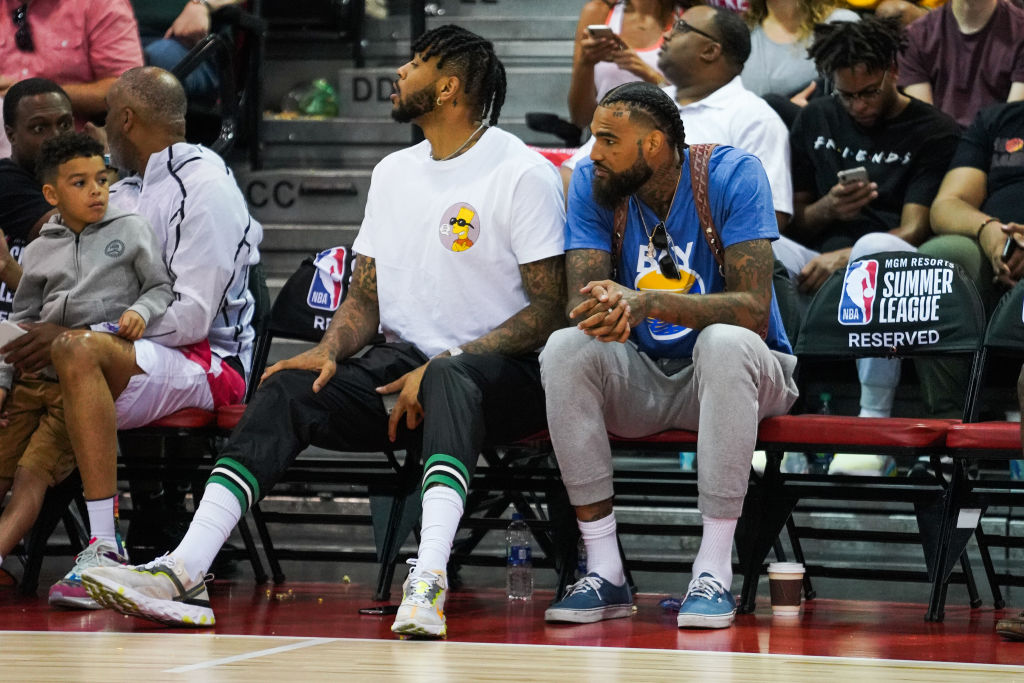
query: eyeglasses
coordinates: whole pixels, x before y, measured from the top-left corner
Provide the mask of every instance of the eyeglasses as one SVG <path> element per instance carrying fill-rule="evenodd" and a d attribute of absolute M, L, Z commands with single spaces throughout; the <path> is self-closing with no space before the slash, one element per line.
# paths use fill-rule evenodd
<path fill-rule="evenodd" d="M 707 38 L 713 42 L 721 44 L 720 40 L 711 34 L 693 26 L 681 18 L 677 18 L 673 26 L 673 31 L 677 33 L 685 33 L 690 32 L 695 33 Z"/>
<path fill-rule="evenodd" d="M 669 240 L 664 222 L 663 220 L 656 225 L 650 237 L 651 243 L 656 249 L 662 252 L 662 256 L 658 260 L 659 268 L 662 275 L 668 279 L 681 280 L 681 275 L 674 261 L 669 250 Z"/>
<path fill-rule="evenodd" d="M 17 29 L 15 33 L 15 44 L 18 50 L 25 52 L 31 52 L 35 50 L 30 27 L 27 20 L 27 14 L 28 4 L 27 2 L 12 11 L 12 17 L 13 22 Z"/>
<path fill-rule="evenodd" d="M 849 93 L 833 88 L 833 96 L 848 104 L 852 104 L 859 100 L 866 102 L 872 101 L 878 98 L 883 91 L 886 78 L 889 72 L 886 71 L 878 85 L 873 87 L 866 88 L 858 92 L 853 93 Z"/>

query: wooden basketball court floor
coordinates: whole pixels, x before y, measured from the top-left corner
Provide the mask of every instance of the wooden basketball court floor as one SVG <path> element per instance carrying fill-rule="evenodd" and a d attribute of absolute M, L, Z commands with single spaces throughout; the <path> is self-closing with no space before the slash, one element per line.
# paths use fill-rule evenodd
<path fill-rule="evenodd" d="M 278 587 L 257 586 L 245 579 L 232 582 L 216 581 L 210 590 L 218 622 L 215 628 L 198 630 L 173 629 L 106 611 L 49 610 L 44 597 L 25 598 L 0 591 L 0 681 L 186 680 L 243 681 L 371 680 L 436 681 L 514 680 L 523 681 L 639 681 L 662 680 L 709 681 L 1024 681 L 1024 643 L 1004 641 L 994 634 L 994 623 L 1006 610 L 949 605 L 943 624 L 923 622 L 924 605 L 815 599 L 798 619 L 773 618 L 766 600 L 753 615 L 740 615 L 731 629 L 708 631 L 678 630 L 672 613 L 658 606 L 661 595 L 639 595 L 634 617 L 581 626 L 544 624 L 542 612 L 551 598 L 551 591 L 539 591 L 529 603 L 509 603 L 499 589 L 452 592 L 448 604 L 449 636 L 446 641 L 397 640 L 389 631 L 393 616 L 360 616 L 358 608 L 373 605 L 369 586 L 357 583 L 289 583 Z"/>

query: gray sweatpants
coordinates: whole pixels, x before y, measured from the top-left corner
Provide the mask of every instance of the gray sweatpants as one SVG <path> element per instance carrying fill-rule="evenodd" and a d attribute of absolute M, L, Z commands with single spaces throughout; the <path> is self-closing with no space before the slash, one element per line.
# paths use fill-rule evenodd
<path fill-rule="evenodd" d="M 641 437 L 669 429 L 698 430 L 698 506 L 705 516 L 722 519 L 739 518 L 748 482 L 758 423 L 762 418 L 786 413 L 798 395 L 793 377 L 796 357 L 770 350 L 757 334 L 739 326 L 715 324 L 701 331 L 694 348 L 692 364 L 672 376 L 666 376 L 657 364 L 631 344 L 599 342 L 574 327 L 556 331 L 549 339 L 541 355 L 541 374 L 546 396 L 548 428 L 570 502 L 575 506 L 593 504 L 613 497 L 611 452 L 607 432 L 624 437 Z"/>

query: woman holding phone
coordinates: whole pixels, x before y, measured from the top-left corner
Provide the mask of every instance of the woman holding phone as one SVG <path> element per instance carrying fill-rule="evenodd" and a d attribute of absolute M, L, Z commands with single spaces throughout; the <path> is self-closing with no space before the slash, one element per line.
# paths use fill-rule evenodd
<path fill-rule="evenodd" d="M 664 79 L 656 64 L 662 36 L 671 26 L 676 15 L 683 9 L 698 2 L 677 2 L 672 0 L 588 0 L 582 9 L 578 22 L 568 103 L 571 121 L 582 129 L 589 126 L 598 101 L 612 88 L 624 83 L 641 80 L 658 84 L 664 83 Z M 588 25 L 607 25 L 614 35 L 599 37 L 588 30 Z"/>

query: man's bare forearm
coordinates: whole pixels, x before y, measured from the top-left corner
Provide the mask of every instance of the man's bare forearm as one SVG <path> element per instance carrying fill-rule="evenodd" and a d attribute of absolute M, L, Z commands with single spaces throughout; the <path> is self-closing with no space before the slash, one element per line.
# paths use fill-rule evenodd
<path fill-rule="evenodd" d="M 591 297 L 580 293 L 580 289 L 589 283 L 611 278 L 611 253 L 595 249 L 574 249 L 566 252 L 566 276 L 568 293 L 566 307 L 566 315 L 581 303 Z"/>
<path fill-rule="evenodd" d="M 461 345 L 462 350 L 469 353 L 497 353 L 516 355 L 534 351 L 545 343 L 550 334 L 566 324 L 563 308 L 565 300 L 565 261 L 562 255 L 519 266 L 524 286 L 530 304 L 506 320 L 492 331 L 477 339 Z"/>
<path fill-rule="evenodd" d="M 716 323 L 736 325 L 759 332 L 769 320 L 772 297 L 771 281 L 773 265 L 770 242 L 760 239 L 738 243 L 727 248 L 725 254 L 725 266 L 726 292 L 696 295 L 651 291 L 642 293 L 644 301 L 642 308 L 647 316 L 699 330 Z"/>
<path fill-rule="evenodd" d="M 339 361 L 350 357 L 369 343 L 379 329 L 379 310 L 377 294 L 375 259 L 359 255 L 356 260 L 348 295 L 333 317 L 320 343 L 332 352 L 334 359 Z"/>

